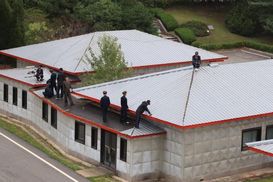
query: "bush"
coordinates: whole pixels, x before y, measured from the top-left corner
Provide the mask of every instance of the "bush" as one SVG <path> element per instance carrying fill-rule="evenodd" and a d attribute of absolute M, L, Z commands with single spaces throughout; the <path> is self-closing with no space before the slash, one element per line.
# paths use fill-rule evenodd
<path fill-rule="evenodd" d="M 184 43 L 189 44 L 190 44 L 196 40 L 196 37 L 191 29 L 187 28 L 177 28 L 176 30 L 175 28 L 175 33 L 181 38 Z"/>
<path fill-rule="evenodd" d="M 180 25 L 181 28 L 188 28 L 192 30 L 196 36 L 201 37 L 208 36 L 209 34 L 209 30 L 206 24 L 202 22 L 198 21 L 189 21 L 185 23 Z"/>
<path fill-rule="evenodd" d="M 178 24 L 176 20 L 173 16 L 169 14 L 164 12 L 165 11 L 156 10 L 155 13 L 156 13 L 156 17 L 160 19 L 168 31 L 172 31 L 179 26 L 178 25 Z"/>
<path fill-rule="evenodd" d="M 250 36 L 255 34 L 255 33 L 258 28 L 258 23 L 257 18 L 255 14 L 255 11 L 252 10 L 246 1 L 240 1 L 242 2 L 238 3 L 237 4 L 229 13 L 225 21 L 227 27 L 231 32 L 246 36 Z"/>

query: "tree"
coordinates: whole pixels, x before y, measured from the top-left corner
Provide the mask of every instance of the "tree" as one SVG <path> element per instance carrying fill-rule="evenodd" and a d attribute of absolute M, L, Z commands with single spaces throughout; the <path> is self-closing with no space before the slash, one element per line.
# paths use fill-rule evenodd
<path fill-rule="evenodd" d="M 124 58 L 124 56 L 121 49 L 121 45 L 117 43 L 117 38 L 112 37 L 110 36 L 104 35 L 99 39 L 98 46 L 100 51 L 99 55 L 96 55 L 92 50 L 90 51 L 91 57 L 88 61 L 92 67 L 94 69 L 95 73 L 90 73 L 83 75 L 82 80 L 84 85 L 88 85 L 98 83 L 115 80 L 119 79 L 124 78 L 130 75 L 130 71 L 127 67 L 127 63 Z"/>
<path fill-rule="evenodd" d="M 155 33 L 156 31 L 156 29 L 152 26 L 153 18 L 154 18 L 152 14 L 149 10 L 149 9 L 145 7 L 142 3 L 138 2 L 136 2 L 121 8 L 123 9 L 122 14 L 122 21 L 123 29 L 136 29 L 150 33 Z"/>
<path fill-rule="evenodd" d="M 1 0 L 0 3 L 0 23 L 1 21 L 0 28 L 0 49 L 5 49 L 13 47 L 23 46 L 25 42 L 24 37 L 24 24 L 23 26 L 24 19 L 23 21 L 24 13 L 23 4 L 22 0 Z"/>

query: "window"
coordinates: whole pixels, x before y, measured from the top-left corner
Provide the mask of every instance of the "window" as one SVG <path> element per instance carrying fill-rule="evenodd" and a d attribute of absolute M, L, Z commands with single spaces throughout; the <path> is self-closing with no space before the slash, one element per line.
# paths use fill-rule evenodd
<path fill-rule="evenodd" d="M 23 90 L 22 91 L 22 108 L 27 109 L 27 91 Z"/>
<path fill-rule="evenodd" d="M 266 140 L 273 139 L 273 125 L 269 125 L 271 126 L 267 126 L 266 129 Z"/>
<path fill-rule="evenodd" d="M 52 107 L 51 108 L 51 126 L 53 126 L 56 130 L 57 128 L 57 110 Z"/>
<path fill-rule="evenodd" d="M 75 141 L 79 142 L 80 143 L 85 144 L 85 124 L 77 121 L 75 121 Z"/>
<path fill-rule="evenodd" d="M 127 157 L 127 140 L 122 138 L 120 140 L 120 160 L 125 161 L 126 163 Z"/>
<path fill-rule="evenodd" d="M 262 140 L 261 139 L 261 128 L 259 127 L 260 128 L 255 128 L 244 130 L 242 132 L 242 142 L 241 149 L 242 151 L 246 150 L 246 146 L 245 143 L 253 142 L 258 141 Z"/>
<path fill-rule="evenodd" d="M 13 105 L 16 105 L 17 107 L 18 97 L 18 91 L 16 87 L 13 87 Z"/>
<path fill-rule="evenodd" d="M 6 102 L 8 102 L 8 97 L 9 93 L 7 92 L 9 92 L 9 88 L 7 84 L 4 84 L 4 91 L 3 98 L 4 96 L 3 100 Z"/>
<path fill-rule="evenodd" d="M 48 104 L 44 102 L 42 104 L 42 119 L 47 122 L 48 122 Z"/>
<path fill-rule="evenodd" d="M 92 127 L 91 130 L 91 147 L 95 149 L 97 149 L 97 145 L 98 135 L 98 129 L 94 127 Z"/>

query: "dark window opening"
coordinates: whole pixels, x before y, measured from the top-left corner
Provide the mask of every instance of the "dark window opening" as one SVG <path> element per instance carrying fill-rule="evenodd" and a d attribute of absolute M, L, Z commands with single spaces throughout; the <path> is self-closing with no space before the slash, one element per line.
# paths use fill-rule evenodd
<path fill-rule="evenodd" d="M 80 143 L 85 144 L 85 124 L 77 121 L 75 121 L 75 141 L 79 142 Z"/>
<path fill-rule="evenodd" d="M 47 122 L 48 122 L 48 104 L 44 102 L 42 104 L 42 119 Z"/>
<path fill-rule="evenodd" d="M 124 161 L 125 163 L 127 160 L 127 140 L 122 138 L 120 140 L 120 160 Z"/>
<path fill-rule="evenodd" d="M 266 129 L 266 140 L 273 139 L 273 125 L 269 125 L 271 126 L 267 126 Z"/>
<path fill-rule="evenodd" d="M 6 102 L 8 102 L 8 97 L 9 93 L 7 92 L 9 92 L 9 88 L 7 84 L 4 84 L 4 91 L 3 98 L 4 96 L 3 100 Z"/>
<path fill-rule="evenodd" d="M 262 140 L 261 139 L 261 127 L 257 128 L 255 128 L 247 129 L 242 131 L 242 137 L 241 150 L 244 151 L 247 149 L 246 143 L 258 141 Z"/>
<path fill-rule="evenodd" d="M 18 89 L 15 87 L 13 87 L 13 105 L 16 105 L 17 107 L 18 101 Z"/>
<path fill-rule="evenodd" d="M 52 107 L 51 108 L 51 126 L 55 128 L 56 130 L 57 128 L 57 110 Z"/>
<path fill-rule="evenodd" d="M 92 127 L 91 130 L 91 147 L 95 149 L 97 149 L 97 145 L 98 135 L 98 129 L 94 127 Z"/>
<path fill-rule="evenodd" d="M 27 91 L 23 90 L 22 91 L 22 108 L 27 109 Z"/>

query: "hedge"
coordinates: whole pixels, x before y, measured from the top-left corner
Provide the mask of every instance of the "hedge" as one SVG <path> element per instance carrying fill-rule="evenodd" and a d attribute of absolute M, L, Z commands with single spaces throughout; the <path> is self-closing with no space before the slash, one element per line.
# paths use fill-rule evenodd
<path fill-rule="evenodd" d="M 225 49 L 235 48 L 244 47 L 252 48 L 258 50 L 267 52 L 272 53 L 273 53 L 273 46 L 265 44 L 259 43 L 252 41 L 243 41 L 239 42 L 228 43 L 218 44 L 201 44 L 197 42 L 196 42 L 191 45 L 208 50 Z"/>
<path fill-rule="evenodd" d="M 165 27 L 166 27 L 167 31 L 172 31 L 176 28 L 178 27 L 178 23 L 175 18 L 171 15 L 160 10 L 156 10 L 158 11 L 155 11 L 155 16 L 161 20 Z"/>
<path fill-rule="evenodd" d="M 180 37 L 185 44 L 190 44 L 196 40 L 196 37 L 194 33 L 191 29 L 187 28 L 177 28 L 176 30 L 175 28 L 175 33 Z"/>
<path fill-rule="evenodd" d="M 202 22 L 198 21 L 189 21 L 180 25 L 181 28 L 188 28 L 192 30 L 196 36 L 201 37 L 210 35 L 209 34 L 209 30 L 206 24 Z"/>

